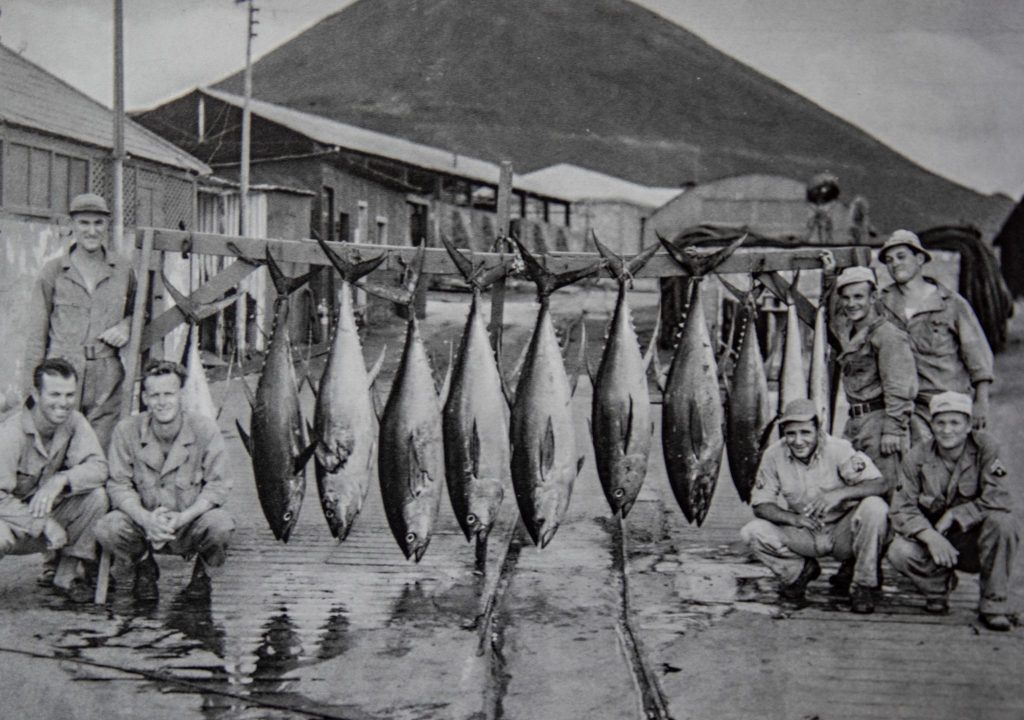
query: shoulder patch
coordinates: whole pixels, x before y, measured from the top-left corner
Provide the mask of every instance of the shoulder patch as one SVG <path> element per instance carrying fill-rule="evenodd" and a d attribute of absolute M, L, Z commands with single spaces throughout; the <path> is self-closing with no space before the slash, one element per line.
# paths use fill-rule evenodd
<path fill-rule="evenodd" d="M 1000 459 L 996 458 L 990 466 L 990 472 L 996 477 L 1002 477 L 1006 476 L 1007 472 Z"/>

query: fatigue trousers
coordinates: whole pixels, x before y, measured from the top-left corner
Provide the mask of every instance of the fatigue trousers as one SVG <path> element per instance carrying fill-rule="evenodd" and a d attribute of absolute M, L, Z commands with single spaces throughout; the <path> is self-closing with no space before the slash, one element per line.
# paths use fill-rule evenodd
<path fill-rule="evenodd" d="M 180 555 L 188 559 L 198 554 L 207 568 L 218 568 L 224 564 L 228 545 L 235 526 L 234 519 L 222 508 L 213 508 L 178 530 L 174 538 L 155 552 Z M 134 564 L 151 548 L 142 527 L 136 523 L 125 513 L 115 509 L 102 518 L 96 526 L 96 536 L 101 546 L 116 556 L 125 558 Z"/>
<path fill-rule="evenodd" d="M 889 481 L 891 489 L 895 487 L 897 472 L 902 459 L 903 453 L 907 451 L 908 445 L 906 441 L 899 452 L 888 455 L 882 455 L 880 446 L 886 415 L 884 410 L 876 410 L 857 417 L 848 418 L 844 431 L 844 437 L 852 443 L 854 449 L 864 453 L 875 463 L 885 480 Z"/>
<path fill-rule="evenodd" d="M 1008 610 L 1008 597 L 1011 572 L 1020 538 L 1020 529 L 1015 517 L 1010 512 L 990 512 L 979 525 L 968 531 L 951 530 L 946 533 L 947 538 L 960 554 L 955 569 L 980 574 L 981 595 L 979 608 L 982 613 L 1005 614 Z M 915 539 L 898 536 L 890 546 L 887 557 L 894 568 L 908 577 L 923 595 L 930 598 L 948 596 L 954 569 L 938 566 L 932 559 L 926 546 Z"/>
<path fill-rule="evenodd" d="M 68 537 L 67 544 L 59 551 L 61 555 L 91 562 L 96 560 L 96 524 L 109 510 L 108 499 L 104 488 L 96 488 L 86 493 L 63 496 L 52 508 L 51 517 L 63 527 Z M 47 551 L 46 538 L 40 533 L 34 532 L 36 526 L 41 527 L 41 523 L 31 518 L 0 520 L 0 556 L 33 554 Z"/>
<path fill-rule="evenodd" d="M 122 385 L 125 373 L 124 368 L 118 356 L 89 360 L 79 359 L 76 366 L 82 376 L 80 402 L 81 412 L 89 422 L 95 432 L 104 452 L 108 450 L 114 427 L 119 419 Z"/>
<path fill-rule="evenodd" d="M 881 497 L 871 496 L 862 499 L 859 504 L 836 522 L 827 525 L 817 532 L 798 527 L 777 525 L 763 519 L 755 519 L 742 528 L 741 536 L 759 560 L 769 567 L 783 584 L 790 584 L 796 580 L 804 564 L 805 558 L 815 558 L 830 555 L 841 560 L 855 560 L 853 582 L 871 588 L 879 586 L 878 567 L 880 556 L 886 539 L 888 526 L 888 505 Z"/>

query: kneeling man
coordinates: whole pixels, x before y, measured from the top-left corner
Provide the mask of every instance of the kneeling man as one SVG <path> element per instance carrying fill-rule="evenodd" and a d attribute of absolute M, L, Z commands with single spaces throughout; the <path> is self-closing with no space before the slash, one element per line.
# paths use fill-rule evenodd
<path fill-rule="evenodd" d="M 741 534 L 759 560 L 766 564 L 781 580 L 780 595 L 787 600 L 802 600 L 808 583 L 821 573 L 816 557 L 830 555 L 842 560 L 851 559 L 855 562 L 851 595 L 853 613 L 871 613 L 874 609 L 874 595 L 880 583 L 879 560 L 887 532 L 888 506 L 883 498 L 890 488 L 868 456 L 854 450 L 849 441 L 831 436 L 821 430 L 813 402 L 802 398 L 788 403 L 779 420 L 783 438 L 768 447 L 759 466 L 751 501 L 756 518 L 741 529 Z"/>
<path fill-rule="evenodd" d="M 926 598 L 926 611 L 942 615 L 949 611 L 947 598 L 956 583 L 955 569 L 980 573 L 981 598 L 979 612 L 982 623 L 991 630 L 1008 631 L 1012 625 L 1007 615 L 1010 578 L 1020 533 L 1012 508 L 1007 472 L 1001 462 L 996 441 L 984 432 L 972 432 L 972 398 L 964 393 L 946 392 L 934 396 L 930 402 L 932 440 L 914 446 L 900 468 L 892 511 L 892 523 L 898 534 L 887 555 L 892 566 L 909 577 Z"/>
<path fill-rule="evenodd" d="M 191 601 L 209 598 L 210 584 L 208 570 L 223 565 L 235 521 L 222 509 L 231 485 L 225 474 L 225 447 L 215 420 L 181 410 L 181 391 L 186 371 L 174 362 L 155 362 L 143 373 L 142 392 L 148 411 L 123 420 L 115 427 L 109 452 L 110 473 L 107 488 L 113 510 L 98 523 L 96 535 L 103 547 L 118 557 L 127 559 L 135 566 L 134 596 L 143 603 L 157 601 L 159 569 L 153 556 L 154 551 L 176 553 L 188 558 L 197 555 L 192 577 L 184 595 Z"/>
<path fill-rule="evenodd" d="M 83 415 L 76 410 L 78 377 L 75 368 L 64 359 L 47 359 L 37 366 L 33 373 L 32 407 L 17 412 L 0 424 L 0 556 L 61 550 L 52 557 L 44 574 L 46 585 L 55 580 L 73 602 L 92 601 L 96 566 L 95 524 L 108 511 L 108 499 L 103 487 L 107 474 L 107 464 L 96 435 Z M 70 579 L 66 587 L 62 581 L 63 571 L 55 574 L 58 563 L 69 568 Z"/>

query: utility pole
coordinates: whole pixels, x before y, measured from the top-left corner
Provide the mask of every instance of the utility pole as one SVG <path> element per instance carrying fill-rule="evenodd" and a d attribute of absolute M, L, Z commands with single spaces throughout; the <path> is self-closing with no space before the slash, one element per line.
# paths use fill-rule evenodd
<path fill-rule="evenodd" d="M 248 198 L 250 178 L 251 113 L 250 104 L 252 92 L 252 42 L 256 36 L 255 27 L 258 23 L 255 16 L 258 11 L 253 0 L 235 0 L 247 4 L 246 49 L 242 114 L 239 207 L 239 234 L 243 237 L 249 237 L 250 229 L 248 219 Z M 239 294 L 236 304 L 236 350 L 239 361 L 243 359 L 246 349 L 247 297 L 244 292 Z"/>
<path fill-rule="evenodd" d="M 127 254 L 124 245 L 123 169 L 123 163 L 125 155 L 124 132 L 125 115 L 124 92 L 123 0 L 114 0 L 114 98 L 112 176 L 112 220 L 111 231 L 113 247 L 116 251 Z"/>

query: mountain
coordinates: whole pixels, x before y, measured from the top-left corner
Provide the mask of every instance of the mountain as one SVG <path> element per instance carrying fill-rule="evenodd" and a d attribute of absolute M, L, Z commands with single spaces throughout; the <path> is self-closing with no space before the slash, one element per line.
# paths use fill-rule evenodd
<path fill-rule="evenodd" d="M 716 49 L 685 29 L 626 0 L 361 0 L 327 18 L 259 59 L 254 68 L 254 97 L 491 161 L 511 158 L 518 173 L 569 162 L 648 186 L 675 186 L 746 173 L 780 174 L 804 180 L 825 169 L 838 175 L 846 201 L 859 193 L 869 199 L 873 224 L 881 230 L 970 222 L 993 234 L 1013 205 L 1004 195 L 985 196 L 925 170 L 856 127 Z M 218 89 L 242 93 L 241 72 L 215 85 Z"/>

